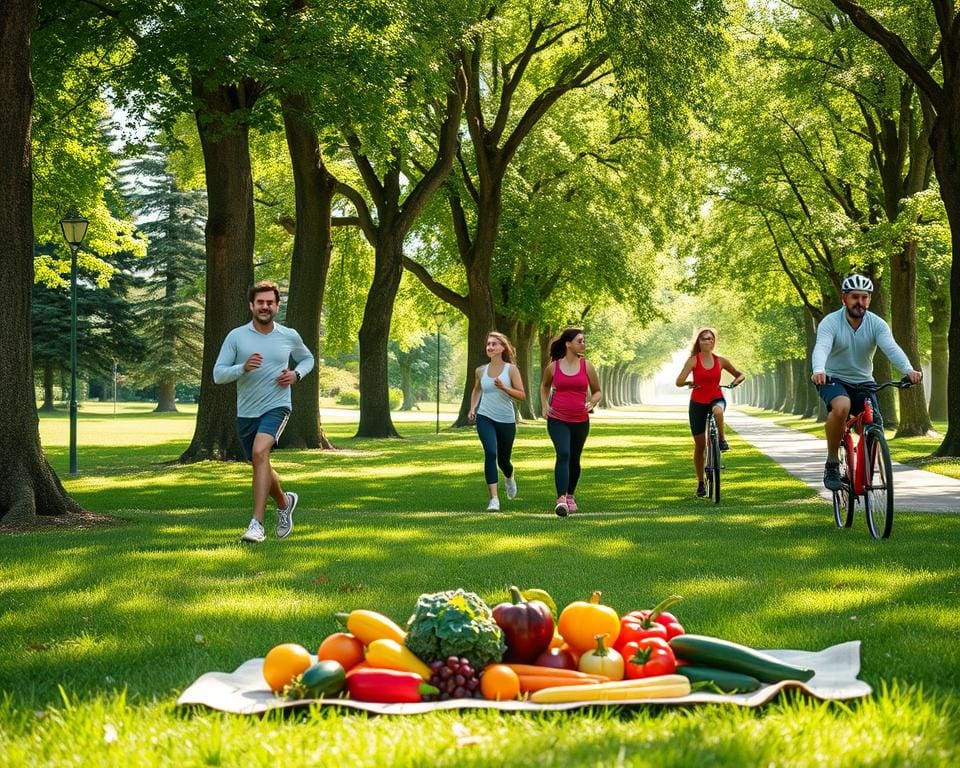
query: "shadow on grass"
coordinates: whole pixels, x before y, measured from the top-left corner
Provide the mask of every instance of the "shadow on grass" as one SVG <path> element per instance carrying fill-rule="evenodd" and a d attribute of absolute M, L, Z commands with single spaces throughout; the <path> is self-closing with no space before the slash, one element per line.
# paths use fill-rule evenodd
<path fill-rule="evenodd" d="M 953 652 L 958 620 L 956 535 L 945 519 L 915 515 L 898 520 L 894 539 L 879 544 L 868 537 L 860 517 L 854 530 L 835 530 L 828 506 L 754 450 L 736 442 L 728 455 L 724 502 L 717 506 L 692 497 L 689 436 L 683 425 L 657 424 L 595 426 L 585 451 L 581 503 L 585 512 L 561 521 L 551 512 L 553 451 L 542 428 L 521 427 L 515 454 L 521 495 L 500 514 L 486 514 L 480 445 L 473 433 L 417 434 L 403 441 L 342 441 L 345 452 L 280 451 L 275 466 L 302 497 L 293 537 L 249 547 L 236 541 L 249 515 L 249 469 L 244 465 L 205 464 L 133 471 L 137 459 L 164 452 L 166 442 L 135 455 L 105 448 L 100 462 L 123 453 L 130 470 L 70 481 L 70 490 L 85 506 L 129 520 L 132 525 L 79 533 L 55 532 L 0 538 L 0 635 L 0 686 L 31 707 L 59 701 L 58 684 L 81 698 L 126 687 L 132 697 L 172 696 L 205 671 L 230 670 L 279 642 L 296 641 L 313 648 L 335 628 L 333 613 L 358 607 L 380 610 L 403 623 L 420 593 L 462 587 L 478 592 L 491 604 L 506 599 L 508 584 L 548 589 L 560 606 L 599 589 L 620 612 L 651 606 L 670 593 L 685 595 L 678 612 L 690 630 L 764 647 L 821 648 L 844 640 L 863 639 L 865 679 L 899 676 L 936 688 L 960 687 L 960 663 Z"/>

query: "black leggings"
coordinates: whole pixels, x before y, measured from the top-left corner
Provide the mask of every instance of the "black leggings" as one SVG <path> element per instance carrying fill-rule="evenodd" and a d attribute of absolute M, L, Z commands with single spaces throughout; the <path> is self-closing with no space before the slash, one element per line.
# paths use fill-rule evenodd
<path fill-rule="evenodd" d="M 498 483 L 497 467 L 499 466 L 508 478 L 513 476 L 513 466 L 511 462 L 512 449 L 516 433 L 516 424 L 496 421 L 477 413 L 476 420 L 477 432 L 484 449 L 484 468 L 486 483 L 491 486 Z"/>
<path fill-rule="evenodd" d="M 556 450 L 555 481 L 558 496 L 569 494 L 573 495 L 579 480 L 581 472 L 580 458 L 590 427 L 589 421 L 579 422 L 568 422 L 548 417 L 547 429 Z"/>

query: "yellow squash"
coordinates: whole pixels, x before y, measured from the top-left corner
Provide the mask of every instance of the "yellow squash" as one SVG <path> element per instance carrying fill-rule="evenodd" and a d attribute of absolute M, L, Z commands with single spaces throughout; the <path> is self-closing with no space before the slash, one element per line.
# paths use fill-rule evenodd
<path fill-rule="evenodd" d="M 367 646 L 365 660 L 371 667 L 390 669 L 419 674 L 424 680 L 429 681 L 431 676 L 431 670 L 426 664 L 401 643 L 395 640 L 386 638 L 380 638 L 372 642 Z"/>
<path fill-rule="evenodd" d="M 362 609 L 356 609 L 349 613 L 336 613 L 337 620 L 346 626 L 348 630 L 366 646 L 378 639 L 390 639 L 402 644 L 407 633 L 387 617 L 374 611 Z"/>

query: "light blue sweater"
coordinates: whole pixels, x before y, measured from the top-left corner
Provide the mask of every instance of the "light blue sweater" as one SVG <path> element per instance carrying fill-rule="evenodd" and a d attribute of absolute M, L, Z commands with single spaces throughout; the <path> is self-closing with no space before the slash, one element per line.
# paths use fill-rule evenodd
<path fill-rule="evenodd" d="M 833 378 L 853 384 L 868 382 L 873 380 L 873 356 L 878 346 L 902 375 L 912 370 L 912 366 L 906 354 L 896 342 L 888 325 L 883 319 L 871 312 L 865 311 L 859 329 L 853 329 L 846 316 L 846 307 L 840 309 L 824 317 L 817 330 L 816 343 L 812 353 L 812 373 L 822 372 Z"/>
<path fill-rule="evenodd" d="M 231 330 L 224 341 L 214 366 L 213 382 L 220 384 L 237 381 L 237 417 L 256 418 L 277 407 L 291 408 L 291 387 L 278 385 L 276 380 L 283 370 L 287 369 L 292 358 L 296 366 L 294 370 L 302 377 L 314 368 L 314 357 L 296 331 L 276 323 L 269 334 L 259 333 L 252 322 Z M 259 353 L 262 357 L 261 366 L 248 372 L 244 372 L 244 364 L 253 353 Z"/>

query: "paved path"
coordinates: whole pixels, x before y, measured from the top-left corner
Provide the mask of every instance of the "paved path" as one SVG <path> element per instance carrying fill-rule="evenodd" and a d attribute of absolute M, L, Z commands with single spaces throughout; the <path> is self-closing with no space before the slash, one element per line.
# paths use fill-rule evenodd
<path fill-rule="evenodd" d="M 725 416 L 727 422 L 740 437 L 780 464 L 791 474 L 802 480 L 828 501 L 831 493 L 821 485 L 826 449 L 825 439 L 773 424 L 770 420 L 747 415 L 732 408 Z M 899 510 L 947 513 L 960 513 L 960 480 L 894 462 L 895 494 L 895 507 Z"/>

